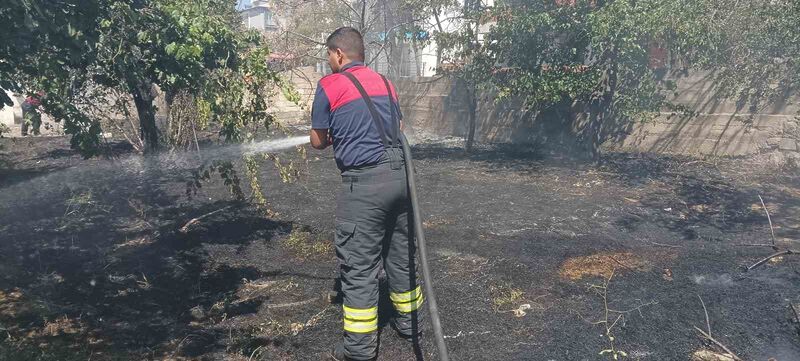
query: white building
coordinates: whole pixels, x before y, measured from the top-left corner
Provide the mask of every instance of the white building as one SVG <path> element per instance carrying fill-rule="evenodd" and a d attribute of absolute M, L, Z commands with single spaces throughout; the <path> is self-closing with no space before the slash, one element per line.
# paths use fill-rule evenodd
<path fill-rule="evenodd" d="M 449 59 L 448 54 L 439 54 L 437 42 L 432 38 L 434 33 L 441 30 L 446 33 L 451 33 L 462 31 L 465 24 L 460 14 L 466 6 L 474 11 L 481 10 L 485 11 L 494 6 L 494 0 L 460 0 L 457 7 L 439 14 L 438 19 L 433 15 L 422 23 L 422 30 L 415 34 L 411 32 L 403 34 L 390 34 L 391 38 L 387 40 L 387 33 L 376 31 L 363 34 L 367 45 L 367 59 L 371 68 L 388 76 L 395 77 L 431 77 L 436 75 L 438 67 L 447 63 L 439 64 L 440 61 Z M 478 30 L 478 41 L 482 42 L 486 33 L 490 31 L 495 22 L 488 21 L 481 24 Z M 321 61 L 316 64 L 317 73 L 327 74 L 331 71 L 325 61 Z M 391 28 L 393 25 L 390 20 L 386 27 Z M 324 52 L 319 55 L 324 57 Z M 395 22 L 401 21 L 395 18 Z M 327 35 L 323 33 L 322 38 Z M 380 45 L 386 43 L 384 47 Z"/>
<path fill-rule="evenodd" d="M 425 29 L 417 34 L 408 33 L 399 38 L 404 39 L 395 45 L 395 55 L 392 61 L 384 54 L 380 54 L 371 66 L 377 71 L 402 77 L 430 77 L 436 75 L 439 57 L 447 54 L 439 54 L 435 40 L 430 38 L 435 31 L 439 31 L 439 26 L 446 33 L 460 31 L 465 24 L 459 15 L 461 8 L 450 13 L 439 14 L 439 23 L 433 14 L 425 23 Z M 459 0 L 460 7 L 468 6 L 474 10 L 487 9 L 494 6 L 494 0 Z M 478 30 L 478 41 L 483 41 L 485 34 L 489 32 L 495 22 L 489 22 L 481 24 Z M 418 44 L 425 44 L 422 46 L 414 47 L 414 40 L 415 36 Z M 389 61 L 394 62 L 390 73 Z M 367 58 L 372 58 L 376 55 L 370 54 Z M 385 36 L 383 33 L 377 36 Z"/>
<path fill-rule="evenodd" d="M 10 128 L 17 124 L 22 123 L 21 97 L 19 97 L 12 92 L 6 91 L 6 95 L 7 95 L 11 98 L 13 102 L 13 106 L 3 106 L 0 110 L 0 123 Z"/>
<path fill-rule="evenodd" d="M 244 25 L 249 29 L 255 29 L 264 32 L 274 32 L 278 30 L 278 26 L 272 8 L 267 3 L 267 1 L 261 0 L 255 0 L 248 7 L 246 3 L 240 11 L 242 15 Z"/>

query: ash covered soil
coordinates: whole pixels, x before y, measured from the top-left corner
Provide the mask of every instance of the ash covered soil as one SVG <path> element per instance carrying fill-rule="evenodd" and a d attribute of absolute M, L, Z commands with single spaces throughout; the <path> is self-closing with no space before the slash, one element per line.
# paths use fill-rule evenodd
<path fill-rule="evenodd" d="M 778 248 L 800 248 L 800 183 L 793 172 L 767 172 L 747 160 L 725 159 L 712 163 L 692 159 L 638 154 L 607 154 L 600 164 L 543 154 L 521 146 L 485 146 L 469 156 L 453 145 L 429 143 L 414 147 L 421 200 L 443 326 L 452 360 L 600 360 L 613 358 L 607 349 L 625 352 L 630 360 L 688 360 L 696 350 L 721 350 L 701 337 L 694 327 L 707 330 L 704 302 L 713 337 L 745 360 L 800 360 L 800 336 L 791 305 L 800 305 L 800 277 L 796 255 L 778 258 L 746 273 L 742 269 L 775 252 L 771 247 L 752 244 L 772 244 L 770 229 L 758 196 L 762 196 L 771 215 Z M 269 201 L 269 215 L 232 201 L 226 184 L 215 175 L 187 197 L 187 183 L 201 160 L 185 160 L 183 155 L 166 155 L 153 162 L 121 151 L 107 159 L 82 160 L 63 138 L 0 139 L 0 360 L 185 360 L 320 360 L 341 333 L 340 306 L 328 298 L 335 284 L 336 264 L 332 245 L 335 197 L 340 180 L 330 151 L 309 150 L 306 164 L 292 150 L 279 154 L 281 161 L 295 160 L 301 176 L 287 184 L 266 160 L 259 178 Z M 396 337 L 386 323 L 389 307 L 383 300 L 380 360 L 436 359 L 429 327 L 418 351 Z M 245 193 L 250 193 L 245 172 L 237 165 Z M 183 229 L 186 222 L 216 211 Z"/>

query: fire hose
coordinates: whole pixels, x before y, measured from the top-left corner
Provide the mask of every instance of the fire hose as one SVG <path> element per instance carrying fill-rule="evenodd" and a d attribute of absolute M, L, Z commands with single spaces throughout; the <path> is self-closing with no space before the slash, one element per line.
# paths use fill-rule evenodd
<path fill-rule="evenodd" d="M 412 159 L 411 150 L 405 135 L 401 131 L 403 152 L 405 160 L 408 190 L 410 197 L 413 215 L 413 225 L 419 251 L 419 255 L 423 273 L 424 287 L 432 325 L 440 361 L 449 361 L 449 358 L 440 321 L 437 303 L 432 283 L 433 283 L 427 256 L 427 248 L 423 228 L 421 212 L 418 200 L 417 193 L 415 175 Z"/>

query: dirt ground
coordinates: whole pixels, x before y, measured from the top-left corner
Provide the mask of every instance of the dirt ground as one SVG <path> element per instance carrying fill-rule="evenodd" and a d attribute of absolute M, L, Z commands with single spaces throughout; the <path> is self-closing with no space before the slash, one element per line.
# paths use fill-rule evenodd
<path fill-rule="evenodd" d="M 633 360 L 688 360 L 696 350 L 721 350 L 701 337 L 694 327 L 707 330 L 704 303 L 713 337 L 744 360 L 800 360 L 799 326 L 790 305 L 800 305 L 800 258 L 789 254 L 746 273 L 743 269 L 774 252 L 770 245 L 770 228 L 758 197 L 762 196 L 771 215 L 777 245 L 782 249 L 800 246 L 800 180 L 792 171 L 768 172 L 743 159 L 703 160 L 636 154 L 608 154 L 600 165 L 518 146 L 485 146 L 469 156 L 452 144 L 428 143 L 414 147 L 423 212 L 445 337 L 453 360 L 603 360 L 618 357 Z M 106 158 L 85 160 L 70 150 L 65 137 L 0 139 L 0 360 L 319 360 L 341 334 L 340 306 L 327 299 L 337 276 L 331 243 L 338 174 L 330 152 L 309 151 L 299 181 L 285 184 L 268 163 L 261 177 L 272 215 L 266 218 L 255 208 L 232 202 L 226 185 L 214 177 L 187 196 L 187 183 L 201 160 L 170 154 L 153 161 L 127 154 L 123 146 Z M 436 360 L 430 329 L 417 352 L 384 326 L 380 346 L 380 360 Z M 190 219 L 223 209 L 184 228 Z M 297 158 L 290 150 L 280 157 Z"/>

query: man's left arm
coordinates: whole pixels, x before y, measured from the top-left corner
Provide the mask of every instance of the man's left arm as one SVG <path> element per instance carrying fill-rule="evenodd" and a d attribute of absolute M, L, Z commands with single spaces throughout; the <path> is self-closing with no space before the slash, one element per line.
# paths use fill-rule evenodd
<path fill-rule="evenodd" d="M 310 136 L 310 140 L 312 147 L 319 150 L 323 150 L 333 143 L 332 138 L 330 134 L 328 129 L 311 129 Z"/>

